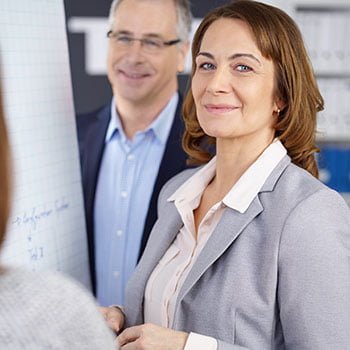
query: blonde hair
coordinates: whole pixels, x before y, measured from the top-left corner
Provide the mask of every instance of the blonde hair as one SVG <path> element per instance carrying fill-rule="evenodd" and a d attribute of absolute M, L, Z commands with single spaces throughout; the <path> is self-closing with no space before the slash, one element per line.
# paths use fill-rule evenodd
<path fill-rule="evenodd" d="M 318 88 L 310 60 L 303 42 L 302 36 L 295 22 L 284 12 L 278 8 L 254 1 L 246 0 L 240 0 L 213 10 L 204 18 L 197 30 L 192 45 L 192 78 L 196 69 L 195 59 L 199 51 L 204 34 L 212 23 L 221 18 L 238 19 L 243 21 L 250 26 L 257 45 L 263 56 L 273 61 L 276 72 L 276 95 L 284 104 L 275 127 L 275 136 L 279 138 L 285 147 L 293 163 L 305 169 L 314 176 L 318 178 L 318 170 L 314 154 L 318 149 L 315 144 L 316 132 L 316 118 L 317 112 L 323 110 L 324 102 Z M 190 89 L 184 102 L 183 112 L 186 128 L 183 138 L 183 147 L 190 157 L 190 163 L 195 164 L 201 164 L 207 162 L 212 156 L 210 149 L 211 145 L 215 144 L 215 139 L 206 135 L 200 126 L 197 117 L 192 93 Z"/>

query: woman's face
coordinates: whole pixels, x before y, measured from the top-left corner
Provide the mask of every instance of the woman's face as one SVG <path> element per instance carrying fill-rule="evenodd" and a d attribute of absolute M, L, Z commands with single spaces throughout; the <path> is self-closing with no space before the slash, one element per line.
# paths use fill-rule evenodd
<path fill-rule="evenodd" d="M 197 115 L 200 124 L 205 133 L 216 138 L 249 140 L 255 142 L 260 138 L 272 140 L 274 136 L 273 126 L 277 115 L 277 107 L 275 91 L 274 65 L 272 61 L 263 57 L 254 40 L 250 29 L 246 23 L 240 20 L 222 18 L 212 23 L 207 30 L 204 35 L 199 52 L 196 58 L 196 69 L 192 81 L 192 91 L 196 107 Z"/>

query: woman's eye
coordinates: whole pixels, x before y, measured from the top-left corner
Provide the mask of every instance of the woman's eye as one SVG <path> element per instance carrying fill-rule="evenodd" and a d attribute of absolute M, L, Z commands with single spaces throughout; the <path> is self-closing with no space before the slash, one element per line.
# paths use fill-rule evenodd
<path fill-rule="evenodd" d="M 203 63 L 198 65 L 199 69 L 207 70 L 211 70 L 215 69 L 215 65 L 211 63 Z"/>
<path fill-rule="evenodd" d="M 248 72 L 252 71 L 252 68 L 246 65 L 242 64 L 238 65 L 237 64 L 236 68 L 238 71 L 243 72 Z"/>

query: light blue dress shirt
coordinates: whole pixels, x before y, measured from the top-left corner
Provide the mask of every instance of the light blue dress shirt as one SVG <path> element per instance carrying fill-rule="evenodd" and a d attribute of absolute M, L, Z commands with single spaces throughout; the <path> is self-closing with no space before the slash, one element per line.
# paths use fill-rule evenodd
<path fill-rule="evenodd" d="M 114 304 L 123 304 L 125 286 L 136 266 L 146 217 L 151 196 L 175 113 L 179 97 L 177 92 L 160 114 L 146 130 L 136 133 L 132 140 L 128 139 L 123 130 L 121 122 L 115 108 L 115 99 L 112 100 L 111 111 L 111 118 L 106 134 L 105 147 L 98 179 L 94 209 L 95 257 L 97 284 L 97 299 L 101 306 L 108 306 Z"/>

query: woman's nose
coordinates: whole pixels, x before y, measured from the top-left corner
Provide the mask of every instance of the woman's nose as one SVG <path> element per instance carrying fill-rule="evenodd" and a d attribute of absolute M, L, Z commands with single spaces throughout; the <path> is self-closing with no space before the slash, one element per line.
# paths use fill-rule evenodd
<path fill-rule="evenodd" d="M 227 93 L 230 92 L 231 88 L 231 78 L 229 72 L 224 68 L 217 68 L 213 73 L 209 82 L 207 86 L 207 91 L 213 94 L 223 93 Z"/>

